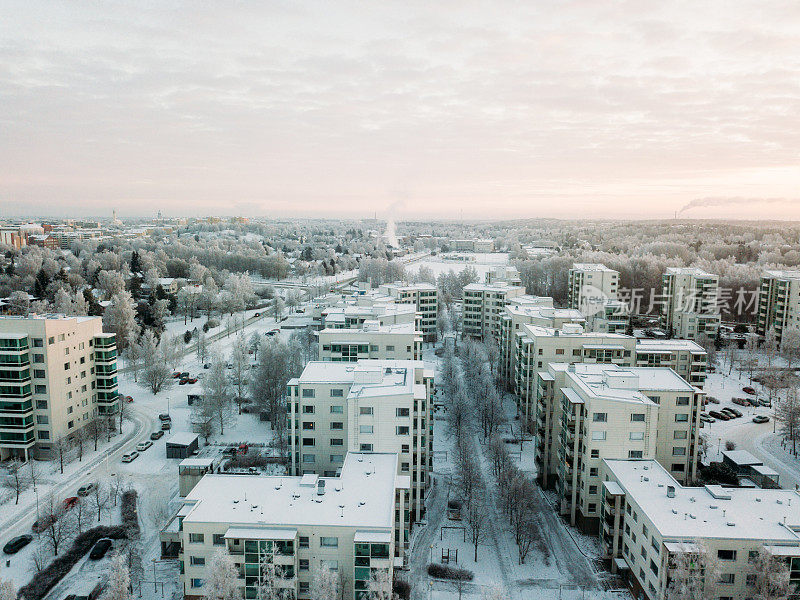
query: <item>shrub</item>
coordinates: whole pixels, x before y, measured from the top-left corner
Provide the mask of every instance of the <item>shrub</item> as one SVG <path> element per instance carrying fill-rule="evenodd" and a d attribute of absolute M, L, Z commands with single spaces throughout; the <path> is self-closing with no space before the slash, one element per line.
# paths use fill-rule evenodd
<path fill-rule="evenodd" d="M 215 328 L 220 326 L 220 321 L 217 319 L 215 319 L 211 318 L 213 319 L 208 319 L 206 324 L 207 324 L 209 328 Z"/>
<path fill-rule="evenodd" d="M 138 517 L 137 505 L 138 495 L 136 490 L 131 489 L 124 492 L 121 499 L 121 516 L 123 527 L 126 529 L 127 537 L 136 537 L 140 532 Z"/>
<path fill-rule="evenodd" d="M 183 337 L 185 344 L 187 344 L 191 341 L 192 337 L 192 333 L 189 329 L 184 333 Z"/>
<path fill-rule="evenodd" d="M 226 468 L 238 468 L 261 467 L 267 466 L 268 460 L 262 455 L 260 453 L 252 451 L 244 455 L 237 455 L 231 458 L 227 463 Z"/>
<path fill-rule="evenodd" d="M 735 442 L 729 440 L 725 442 L 725 447 L 726 451 L 731 451 L 735 450 L 736 446 Z"/>
<path fill-rule="evenodd" d="M 411 592 L 411 587 L 409 583 L 403 580 L 399 579 L 395 579 L 393 583 L 393 593 L 401 600 L 409 600 Z"/>
<path fill-rule="evenodd" d="M 451 567 L 434 563 L 430 563 L 427 568 L 427 571 L 430 576 L 442 579 L 472 581 L 474 577 L 473 572 L 463 569 Z"/>
<path fill-rule="evenodd" d="M 209 331 L 209 325 L 208 323 L 204 323 L 202 327 L 203 332 L 206 333 Z"/>

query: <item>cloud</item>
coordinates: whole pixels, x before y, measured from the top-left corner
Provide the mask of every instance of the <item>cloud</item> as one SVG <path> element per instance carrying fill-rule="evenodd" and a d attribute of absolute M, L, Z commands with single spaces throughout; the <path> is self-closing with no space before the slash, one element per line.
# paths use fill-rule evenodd
<path fill-rule="evenodd" d="M 747 206 L 760 207 L 777 204 L 795 208 L 800 207 L 800 198 L 756 198 L 734 197 L 709 197 L 695 199 L 683 206 L 677 214 L 681 214 L 686 211 L 694 208 Z"/>

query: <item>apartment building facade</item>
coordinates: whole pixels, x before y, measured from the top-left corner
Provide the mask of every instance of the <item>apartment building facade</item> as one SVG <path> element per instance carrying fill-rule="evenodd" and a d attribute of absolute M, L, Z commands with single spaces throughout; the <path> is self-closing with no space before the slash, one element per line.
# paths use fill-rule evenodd
<path fill-rule="evenodd" d="M 314 473 L 331 477 L 341 468 L 346 452 L 389 452 L 399 454 L 398 474 L 411 476 L 410 508 L 412 523 L 424 515 L 424 493 L 429 485 L 432 468 L 433 430 L 431 398 L 434 383 L 432 371 L 425 369 L 422 361 L 376 360 L 362 360 L 355 363 L 313 361 L 307 364 L 301 376 L 289 381 L 287 392 L 292 473 L 298 475 Z"/>
<path fill-rule="evenodd" d="M 575 263 L 569 271 L 568 280 L 568 304 L 570 308 L 581 310 L 585 314 L 591 312 L 590 307 L 603 303 L 607 300 L 618 300 L 619 272 L 598 263 Z"/>
<path fill-rule="evenodd" d="M 544 441 L 553 440 L 556 450 L 553 454 L 543 445 L 541 454 L 535 454 L 543 486 L 552 485 L 554 479 L 562 514 L 569 515 L 570 522 L 585 531 L 597 531 L 600 515 L 600 462 L 605 459 L 656 459 L 677 478 L 686 483 L 695 480 L 698 459 L 699 417 L 704 395 L 669 368 L 622 368 L 611 365 L 557 363 L 549 365 L 548 374 L 554 382 L 550 389 L 553 403 L 561 403 L 561 422 L 548 421 L 546 413 L 537 423 L 537 451 L 540 436 Z"/>
<path fill-rule="evenodd" d="M 781 345 L 783 333 L 789 328 L 800 329 L 800 271 L 776 270 L 767 270 L 761 275 L 758 296 L 758 313 L 756 331 L 760 336 L 766 336 L 770 330 L 774 329 L 778 345 Z"/>
<path fill-rule="evenodd" d="M 54 443 L 71 439 L 95 419 L 111 417 L 119 412 L 119 398 L 116 361 L 117 357 L 115 335 L 102 332 L 102 319 L 98 317 L 66 317 L 57 315 L 35 316 L 27 317 L 0 317 L 0 376 L 3 380 L 0 386 L 0 460 L 13 456 L 27 460 L 30 455 L 43 459 L 52 458 Z"/>
<path fill-rule="evenodd" d="M 719 328 L 720 320 L 718 305 L 718 276 L 696 268 L 672 268 L 667 268 L 662 280 L 662 306 L 661 323 L 663 328 L 676 338 L 696 340 L 701 334 L 712 338 L 716 337 Z"/>
<path fill-rule="evenodd" d="M 636 367 L 670 367 L 688 383 L 700 389 L 704 386 L 708 370 L 708 359 L 707 352 L 702 346 L 691 340 L 669 339 L 664 340 L 638 339 L 636 345 Z"/>
<path fill-rule="evenodd" d="M 256 476 L 217 474 L 205 475 L 186 497 L 174 518 L 161 532 L 162 556 L 178 558 L 184 599 L 199 600 L 206 597 L 207 570 L 214 555 L 221 550 L 230 555 L 237 569 L 237 584 L 241 598 L 254 600 L 261 597 L 258 589 L 273 578 L 276 589 L 285 590 L 289 598 L 311 599 L 312 581 L 318 569 L 325 568 L 339 574 L 341 598 L 368 600 L 371 582 L 379 570 L 386 572 L 387 594 L 390 590 L 395 564 L 402 564 L 402 554 L 397 551 L 399 535 L 405 528 L 409 477 L 397 475 L 398 455 L 377 453 L 348 453 L 338 476 Z M 275 576 L 267 571 L 266 565 L 274 565 Z"/>
<path fill-rule="evenodd" d="M 503 282 L 489 284 L 473 283 L 463 287 L 462 302 L 462 329 L 464 337 L 480 340 L 497 339 L 501 317 L 508 302 L 514 298 L 524 296 L 524 288 Z"/>
<path fill-rule="evenodd" d="M 354 362 L 369 359 L 422 360 L 422 332 L 416 329 L 415 323 L 395 325 L 382 325 L 376 320 L 368 320 L 363 322 L 360 328 L 325 329 L 318 332 L 319 360 L 338 362 Z"/>
<path fill-rule="evenodd" d="M 619 300 L 607 300 L 599 305 L 589 306 L 586 315 L 586 328 L 590 331 L 604 333 L 619 333 L 623 334 L 627 333 L 630 327 L 630 312 L 628 304 Z"/>
<path fill-rule="evenodd" d="M 743 600 L 755 597 L 759 555 L 765 551 L 788 563 L 791 584 L 800 584 L 800 495 L 795 491 L 775 489 L 723 488 L 719 486 L 687 487 L 678 482 L 659 462 L 652 460 L 607 460 L 602 461 L 602 519 L 598 529 L 602 557 L 610 562 L 612 571 L 624 577 L 635 596 L 655 600 L 666 600 L 671 594 L 671 584 L 675 578 L 686 576 L 688 568 L 678 569 L 679 565 L 696 564 L 700 570 L 710 563 L 715 565 L 714 581 L 704 596 L 712 600 Z"/>
<path fill-rule="evenodd" d="M 437 286 L 426 283 L 406 283 L 396 282 L 380 286 L 379 291 L 394 299 L 396 303 L 413 305 L 421 315 L 420 329 L 423 333 L 423 339 L 427 342 L 435 341 L 437 336 L 438 296 Z"/>

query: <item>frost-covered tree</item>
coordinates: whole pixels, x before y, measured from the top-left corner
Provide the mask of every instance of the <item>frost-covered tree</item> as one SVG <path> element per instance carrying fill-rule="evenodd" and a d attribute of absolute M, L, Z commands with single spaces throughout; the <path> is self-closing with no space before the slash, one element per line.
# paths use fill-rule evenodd
<path fill-rule="evenodd" d="M 715 558 L 702 543 L 689 543 L 682 546 L 679 551 L 673 554 L 670 559 L 670 566 L 673 570 L 671 580 L 666 592 L 666 600 L 705 600 L 714 596 L 719 582 L 719 566 Z"/>
<path fill-rule="evenodd" d="M 130 573 L 126 558 L 124 554 L 117 552 L 112 555 L 109 566 L 109 574 L 107 583 L 104 591 L 100 600 L 131 600 L 130 585 Z"/>
<path fill-rule="evenodd" d="M 203 395 L 202 404 L 207 406 L 204 415 L 213 417 L 216 426 L 219 430 L 220 434 L 224 434 L 225 425 L 229 424 L 234 418 L 233 414 L 230 384 L 227 377 L 226 366 L 221 357 L 215 355 L 203 381 Z"/>
<path fill-rule="evenodd" d="M 753 588 L 753 597 L 759 600 L 785 600 L 793 590 L 790 580 L 790 572 L 786 558 L 775 556 L 765 545 L 760 550 L 754 565 L 755 577 L 755 584 Z"/>
<path fill-rule="evenodd" d="M 247 378 L 250 361 L 248 349 L 248 343 L 243 334 L 239 333 L 233 341 L 231 357 L 230 361 L 233 368 L 234 385 L 236 393 L 236 403 L 238 407 L 238 411 L 241 415 L 241 408 L 244 398 L 243 398 L 247 384 Z"/>
<path fill-rule="evenodd" d="M 131 296 L 128 292 L 120 292 L 111 297 L 111 303 L 106 309 L 103 316 L 103 320 L 104 330 L 115 334 L 117 347 L 123 350 L 128 344 L 133 342 L 138 334 L 139 327 L 136 322 L 136 315 Z"/>
<path fill-rule="evenodd" d="M 315 600 L 338 600 L 339 596 L 339 574 L 324 566 L 319 566 L 312 570 L 311 597 Z"/>
<path fill-rule="evenodd" d="M 17 590 L 14 584 L 10 579 L 8 580 L 0 578 L 0 600 L 17 600 Z"/>
<path fill-rule="evenodd" d="M 238 573 L 236 566 L 231 557 L 228 553 L 222 550 L 218 550 L 212 557 L 210 562 L 206 570 L 206 579 L 204 589 L 204 596 L 209 600 L 238 600 L 240 596 L 237 585 Z"/>

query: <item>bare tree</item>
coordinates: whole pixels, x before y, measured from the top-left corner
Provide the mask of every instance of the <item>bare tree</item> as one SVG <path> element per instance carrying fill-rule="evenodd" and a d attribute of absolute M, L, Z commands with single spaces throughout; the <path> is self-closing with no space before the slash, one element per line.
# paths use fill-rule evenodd
<path fill-rule="evenodd" d="M 37 489 L 37 483 L 40 477 L 40 468 L 36 460 L 32 459 L 28 459 L 28 471 L 27 475 L 30 482 L 35 492 Z"/>
<path fill-rule="evenodd" d="M 39 511 L 39 522 L 46 524 L 45 528 L 41 531 L 41 536 L 43 537 L 52 553 L 57 556 L 60 548 L 67 541 L 74 531 L 72 520 L 63 503 L 59 501 L 50 493 L 40 504 Z"/>
<path fill-rule="evenodd" d="M 760 600 L 785 600 L 793 589 L 790 582 L 790 573 L 786 559 L 775 555 L 765 546 L 760 549 L 758 557 L 755 561 L 755 584 L 753 589 L 754 597 Z"/>
<path fill-rule="evenodd" d="M 76 532 L 78 535 L 82 533 L 84 526 L 89 519 L 88 507 L 85 497 L 78 496 L 71 510 L 75 526 Z"/>
<path fill-rule="evenodd" d="M 790 388 L 784 400 L 778 402 L 775 411 L 775 418 L 780 424 L 780 432 L 784 439 L 790 440 L 792 444 L 792 453 L 797 456 L 796 445 L 797 437 L 800 430 L 800 401 L 797 396 L 797 390 L 794 388 Z"/>
<path fill-rule="evenodd" d="M 59 463 L 60 473 L 64 474 L 64 465 L 70 445 L 69 437 L 61 436 L 54 440 L 51 446 L 52 451 L 56 452 Z"/>
<path fill-rule="evenodd" d="M 84 449 L 85 442 L 87 441 L 87 434 L 86 427 L 82 427 L 77 430 L 73 436 L 73 441 L 77 450 L 78 459 L 80 463 L 83 457 Z"/>
<path fill-rule="evenodd" d="M 99 420 L 95 418 L 90 421 L 86 428 L 88 436 L 93 441 L 94 451 L 97 451 L 98 447 L 98 443 L 100 438 L 102 434 L 102 428 Z"/>
<path fill-rule="evenodd" d="M 195 345 L 196 353 L 198 360 L 201 364 L 205 364 L 208 353 L 208 345 L 206 333 L 200 330 L 197 335 L 197 340 Z"/>
<path fill-rule="evenodd" d="M 319 566 L 312 569 L 311 596 L 315 600 L 338 600 L 339 596 L 339 577 L 337 573 L 324 566 Z"/>
<path fill-rule="evenodd" d="M 42 571 L 49 564 L 50 554 L 46 540 L 41 536 L 37 536 L 31 551 L 31 565 L 35 573 Z"/>
<path fill-rule="evenodd" d="M 0 600 L 17 600 L 17 596 L 18 592 L 14 584 L 11 580 L 7 580 L 0 578 Z"/>
<path fill-rule="evenodd" d="M 369 600 L 393 600 L 397 597 L 393 592 L 392 587 L 393 583 L 389 569 L 372 569 L 372 574 L 369 583 Z"/>
<path fill-rule="evenodd" d="M 787 328 L 783 333 L 781 337 L 780 350 L 781 354 L 787 362 L 787 366 L 791 369 L 793 365 L 794 360 L 800 352 L 800 331 L 796 328 Z"/>
<path fill-rule="evenodd" d="M 670 557 L 670 563 L 669 567 L 673 569 L 671 580 L 666 592 L 666 599 L 671 600 L 704 600 L 715 596 L 714 592 L 718 584 L 719 576 L 719 569 L 717 561 L 710 553 L 706 547 L 699 543 L 684 544 L 684 545 Z"/>
<path fill-rule="evenodd" d="M 236 389 L 236 400 L 239 414 L 241 414 L 241 408 L 244 398 L 244 392 L 248 385 L 247 376 L 249 369 L 249 355 L 247 342 L 243 334 L 239 334 L 235 339 L 233 343 L 231 358 L 231 363 L 233 368 L 234 386 Z"/>
<path fill-rule="evenodd" d="M 173 380 L 171 370 L 165 362 L 160 352 L 157 352 L 147 363 L 143 369 L 142 380 L 145 385 L 153 394 L 157 394 L 161 391 L 170 387 Z"/>
<path fill-rule="evenodd" d="M 3 482 L 5 487 L 11 490 L 15 495 L 15 504 L 19 504 L 19 498 L 21 493 L 27 486 L 27 478 L 23 471 L 23 463 L 17 459 L 12 459 L 6 466 L 7 473 Z"/>
<path fill-rule="evenodd" d="M 474 561 L 478 562 L 478 548 L 480 543 L 486 534 L 487 525 L 487 507 L 484 500 L 485 494 L 485 490 L 480 490 L 476 488 L 473 492 L 473 496 L 467 504 L 466 511 L 466 519 L 467 527 L 474 550 Z"/>
<path fill-rule="evenodd" d="M 233 419 L 230 388 L 226 372 L 226 365 L 219 356 L 214 356 L 209 370 L 203 381 L 203 388 L 204 392 L 202 402 L 205 407 L 205 414 L 214 418 L 216 426 L 219 430 L 220 434 L 224 434 L 224 427 Z"/>
<path fill-rule="evenodd" d="M 102 517 L 102 512 L 108 509 L 110 498 L 110 494 L 106 482 L 99 480 L 95 485 L 92 495 L 93 504 L 97 511 L 97 521 L 100 522 Z"/>

